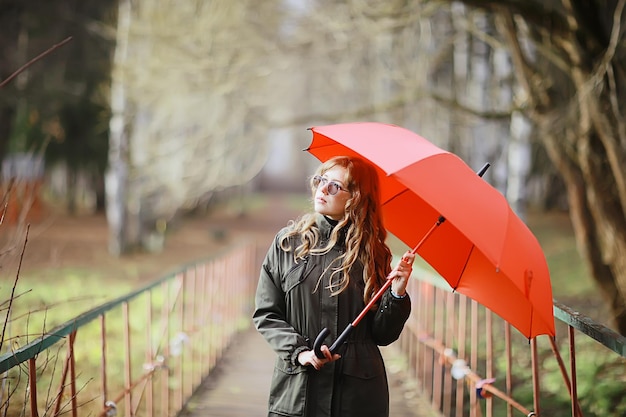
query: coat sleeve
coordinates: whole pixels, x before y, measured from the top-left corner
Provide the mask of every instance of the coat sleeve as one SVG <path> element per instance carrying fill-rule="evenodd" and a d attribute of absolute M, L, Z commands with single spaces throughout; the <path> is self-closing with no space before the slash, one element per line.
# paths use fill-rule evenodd
<path fill-rule="evenodd" d="M 255 297 L 255 310 L 253 314 L 253 322 L 256 328 L 277 354 L 284 360 L 289 362 L 293 365 L 298 366 L 297 357 L 300 352 L 310 349 L 305 338 L 296 331 L 293 326 L 288 323 L 285 299 L 285 294 L 282 287 L 281 279 L 282 273 L 281 266 L 286 264 L 280 258 L 288 255 L 280 248 L 277 235 L 264 260 L 261 269 Z"/>
<path fill-rule="evenodd" d="M 404 298 L 397 298 L 392 295 L 389 288 L 383 295 L 377 309 L 374 313 L 374 317 L 372 321 L 372 334 L 374 342 L 382 347 L 390 344 L 398 339 L 411 312 L 411 301 L 408 292 Z"/>

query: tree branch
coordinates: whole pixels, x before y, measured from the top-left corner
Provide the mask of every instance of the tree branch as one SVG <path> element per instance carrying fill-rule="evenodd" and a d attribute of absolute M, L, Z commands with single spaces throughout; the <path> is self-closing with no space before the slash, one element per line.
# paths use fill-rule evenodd
<path fill-rule="evenodd" d="M 6 319 L 4 322 L 2 330 L 0 337 L 0 352 L 5 340 L 7 326 L 8 324 L 13 302 L 17 285 L 19 278 L 24 255 L 28 239 L 28 235 L 30 227 L 29 225 L 26 232 L 24 243 L 21 253 L 18 268 L 15 279 L 13 285 L 9 302 L 6 315 Z"/>
<path fill-rule="evenodd" d="M 64 45 L 72 40 L 72 36 L 71 36 L 54 45 L 34 58 L 29 61 L 13 73 L 7 78 L 0 83 L 0 88 L 2 88 L 18 75 L 29 67 L 37 61 L 41 59 L 52 52 L 56 49 Z"/>

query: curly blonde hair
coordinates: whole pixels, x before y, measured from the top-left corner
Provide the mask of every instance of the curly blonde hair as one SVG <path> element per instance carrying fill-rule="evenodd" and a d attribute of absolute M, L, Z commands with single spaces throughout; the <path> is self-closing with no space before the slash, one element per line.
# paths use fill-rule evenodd
<path fill-rule="evenodd" d="M 318 213 L 308 213 L 289 223 L 289 230 L 280 240 L 281 248 L 286 251 L 293 251 L 295 260 L 303 259 L 310 254 L 323 254 L 329 252 L 339 240 L 341 234 L 345 232 L 346 251 L 330 263 L 333 268 L 328 285 L 333 295 L 339 294 L 349 285 L 350 279 L 349 271 L 358 261 L 363 267 L 363 279 L 365 283 L 364 300 L 367 304 L 384 283 L 391 270 L 391 252 L 386 243 L 387 232 L 384 227 L 380 202 L 378 177 L 374 167 L 362 159 L 345 156 L 339 156 L 328 160 L 319 166 L 314 175 L 322 175 L 329 170 L 338 166 L 346 169 L 346 177 L 344 183 L 351 195 L 345 206 L 345 215 L 333 229 L 329 240 L 324 247 L 317 247 L 320 241 L 319 230 L 315 226 Z M 300 236 L 300 244 L 293 250 L 289 244 L 289 237 Z M 317 189 L 311 180 L 311 191 L 313 197 Z"/>

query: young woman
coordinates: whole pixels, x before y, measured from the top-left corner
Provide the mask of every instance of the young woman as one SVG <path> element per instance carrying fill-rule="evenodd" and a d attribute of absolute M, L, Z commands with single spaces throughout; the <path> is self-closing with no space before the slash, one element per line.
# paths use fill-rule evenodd
<path fill-rule="evenodd" d="M 415 255 L 408 252 L 395 269 L 391 269 L 392 254 L 385 243 L 387 233 L 382 220 L 377 176 L 373 167 L 361 159 L 346 157 L 335 157 L 322 164 L 311 179 L 311 188 L 314 201 L 314 212 L 306 214 L 278 232 L 262 265 L 256 296 L 256 306 L 253 318 L 256 327 L 277 354 L 270 392 L 268 416 L 339 417 L 384 417 L 389 415 L 389 397 L 386 373 L 378 345 L 388 345 L 398 338 L 410 313 L 411 303 L 405 290 Z M 371 298 L 384 284 L 388 277 L 393 280 L 390 288 L 354 329 L 346 343 L 333 355 L 326 345 L 322 346 L 323 359 L 318 358 L 312 349 L 313 341 L 324 327 L 331 331 L 327 339 L 332 341 L 361 313 Z"/>

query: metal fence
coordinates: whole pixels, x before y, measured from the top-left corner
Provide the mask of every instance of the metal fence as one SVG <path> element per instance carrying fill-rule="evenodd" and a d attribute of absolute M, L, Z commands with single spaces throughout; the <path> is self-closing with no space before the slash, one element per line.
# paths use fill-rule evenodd
<path fill-rule="evenodd" d="M 626 338 L 557 302 L 554 303 L 557 337 L 542 336 L 529 340 L 508 324 L 474 301 L 460 294 L 452 292 L 448 285 L 435 277 L 419 280 L 411 280 L 408 290 L 412 296 L 413 310 L 399 343 L 412 375 L 418 381 L 421 392 L 431 401 L 433 407 L 446 417 L 509 416 L 519 415 L 534 416 L 621 416 L 626 414 Z M 584 379 L 577 378 L 577 363 L 582 361 L 587 368 Z M 419 274 L 427 278 L 427 273 Z"/>
<path fill-rule="evenodd" d="M 253 287 L 258 275 L 254 245 L 245 245 L 201 263 L 184 266 L 178 271 L 133 292 L 92 309 L 31 342 L 0 357 L 0 373 L 2 381 L 1 415 L 40 416 L 55 416 L 63 414 L 101 416 L 174 416 L 219 360 L 222 353 L 233 337 L 249 320 Z"/>

